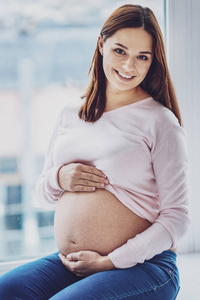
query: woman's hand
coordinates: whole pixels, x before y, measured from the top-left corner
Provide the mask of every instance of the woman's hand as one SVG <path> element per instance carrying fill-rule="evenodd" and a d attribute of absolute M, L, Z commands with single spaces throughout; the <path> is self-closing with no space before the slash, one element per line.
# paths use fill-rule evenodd
<path fill-rule="evenodd" d="M 58 180 L 59 184 L 64 190 L 72 192 L 78 192 L 76 191 L 87 192 L 91 192 L 96 190 L 96 188 L 100 189 L 104 189 L 105 185 L 109 183 L 107 178 L 105 174 L 101 171 L 92 166 L 85 165 L 80 163 L 71 163 L 61 167 L 58 173 Z"/>
<path fill-rule="evenodd" d="M 65 267 L 75 274 L 80 277 L 84 277 L 102 271 L 110 270 L 115 268 L 108 256 L 102 256 L 96 252 L 92 251 L 81 251 L 77 252 L 71 253 L 66 256 L 60 253 L 59 255 L 58 255 Z"/>

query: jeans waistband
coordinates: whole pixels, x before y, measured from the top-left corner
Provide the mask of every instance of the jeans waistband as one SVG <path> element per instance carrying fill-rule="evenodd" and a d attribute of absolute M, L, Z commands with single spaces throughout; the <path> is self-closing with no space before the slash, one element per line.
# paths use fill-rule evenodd
<path fill-rule="evenodd" d="M 173 251 L 169 250 L 165 250 L 167 251 L 164 251 L 161 253 L 155 256 L 154 258 L 160 258 L 164 257 L 162 258 L 167 258 L 174 262 L 175 264 L 176 262 L 177 254 Z"/>

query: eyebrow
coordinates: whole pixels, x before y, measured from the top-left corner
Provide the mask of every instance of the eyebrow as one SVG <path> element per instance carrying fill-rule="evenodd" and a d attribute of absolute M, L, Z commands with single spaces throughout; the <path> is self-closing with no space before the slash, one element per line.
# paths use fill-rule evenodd
<path fill-rule="evenodd" d="M 120 43 L 115 43 L 115 45 L 117 45 L 127 50 L 128 50 L 128 48 L 122 44 Z M 153 54 L 149 51 L 141 51 L 138 53 L 143 54 L 147 54 L 151 55 Z"/>

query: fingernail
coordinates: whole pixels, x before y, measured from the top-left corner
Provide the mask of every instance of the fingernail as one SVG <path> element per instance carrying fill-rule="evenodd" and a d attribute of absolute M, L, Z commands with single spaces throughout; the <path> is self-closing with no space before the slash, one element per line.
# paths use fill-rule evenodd
<path fill-rule="evenodd" d="M 100 184 L 100 187 L 103 188 L 104 188 L 104 184 Z"/>
<path fill-rule="evenodd" d="M 105 181 L 104 179 L 104 183 L 107 184 L 110 182 L 106 179 Z"/>

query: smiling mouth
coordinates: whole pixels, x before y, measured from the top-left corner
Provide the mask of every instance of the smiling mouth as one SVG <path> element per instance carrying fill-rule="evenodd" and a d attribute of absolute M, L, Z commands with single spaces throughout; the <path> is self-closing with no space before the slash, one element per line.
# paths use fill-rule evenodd
<path fill-rule="evenodd" d="M 134 76 L 126 75 L 116 70 L 114 71 L 121 77 L 125 79 L 130 79 L 134 78 Z"/>

